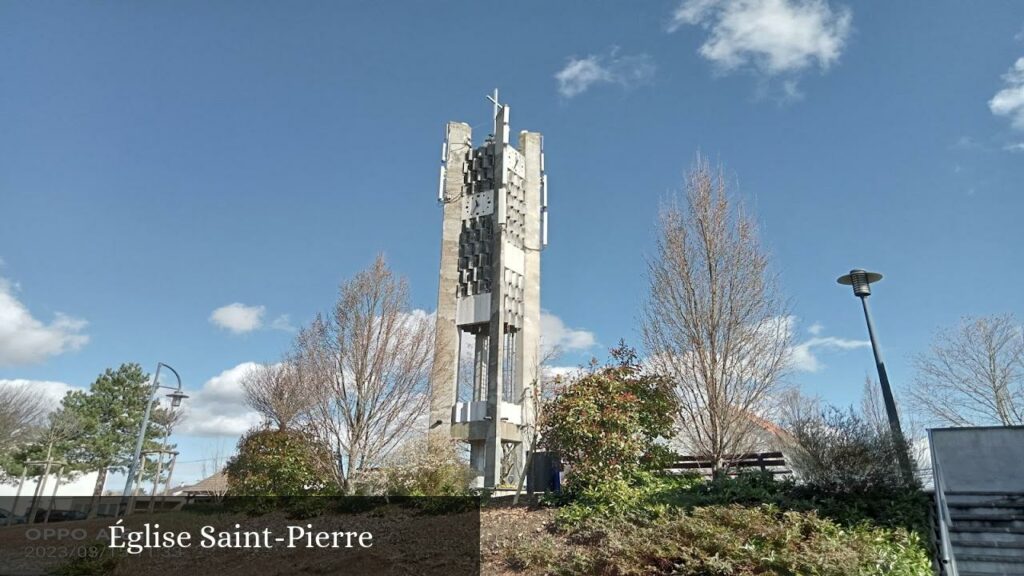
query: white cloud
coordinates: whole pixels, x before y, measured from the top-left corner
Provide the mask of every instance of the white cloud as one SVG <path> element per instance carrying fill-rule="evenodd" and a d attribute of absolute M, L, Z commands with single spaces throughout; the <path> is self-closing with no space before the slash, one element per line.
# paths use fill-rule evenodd
<path fill-rule="evenodd" d="M 1024 131 L 1024 57 L 1020 57 L 1003 77 L 1006 86 L 994 95 L 988 104 L 992 113 L 998 116 L 1005 116 L 1009 118 L 1013 127 Z"/>
<path fill-rule="evenodd" d="M 842 6 L 834 9 L 824 0 L 683 0 L 673 15 L 669 31 L 674 31 L 685 25 L 699 25 L 709 33 L 699 50 L 701 55 L 725 72 L 748 68 L 767 76 L 794 75 L 814 66 L 826 71 L 839 59 L 851 30 L 852 14 L 848 7 Z M 790 80 L 783 87 L 790 96 L 798 96 L 795 81 Z"/>
<path fill-rule="evenodd" d="M 0 388 L 8 386 L 15 386 L 19 387 L 24 386 L 41 392 L 45 399 L 50 409 L 55 409 L 59 407 L 61 401 L 68 392 L 80 389 L 64 383 L 56 381 L 33 380 L 23 379 L 0 379 Z"/>
<path fill-rule="evenodd" d="M 568 328 L 560 318 L 546 311 L 542 311 L 540 318 L 542 356 L 547 354 L 549 350 L 557 349 L 563 352 L 576 351 L 582 351 L 592 348 L 596 343 L 596 339 L 593 333 L 582 329 Z"/>
<path fill-rule="evenodd" d="M 584 58 L 570 57 L 565 66 L 554 76 L 558 83 L 558 93 L 566 98 L 571 98 L 583 93 L 593 86 L 599 84 L 615 84 L 628 88 L 647 82 L 654 75 L 655 67 L 650 56 L 645 54 L 620 57 L 618 48 L 613 47 L 607 55 L 590 55 Z"/>
<path fill-rule="evenodd" d="M 816 336 L 793 346 L 791 350 L 791 362 L 794 369 L 801 372 L 819 372 L 824 366 L 815 353 L 827 350 L 848 350 L 869 347 L 870 341 L 847 339 L 829 336 L 820 336 Z"/>
<path fill-rule="evenodd" d="M 40 362 L 51 356 L 80 349 L 89 341 L 89 337 L 81 332 L 87 327 L 87 321 L 58 312 L 54 314 L 54 318 L 48 325 L 33 317 L 25 305 L 18 300 L 15 294 L 16 287 L 5 279 L 0 278 L 0 366 L 36 363 Z"/>
<path fill-rule="evenodd" d="M 434 322 L 435 312 L 416 308 L 404 314 L 408 318 L 403 322 L 410 323 Z"/>
<path fill-rule="evenodd" d="M 182 434 L 197 436 L 239 436 L 262 421 L 260 415 L 246 405 L 242 380 L 247 373 L 258 365 L 253 362 L 246 362 L 233 367 L 206 381 L 199 391 L 191 392 L 186 391 L 190 396 L 183 404 L 186 414 L 180 428 Z"/>
<path fill-rule="evenodd" d="M 777 337 L 786 336 L 793 342 L 787 351 L 789 367 L 798 372 L 817 372 L 826 367 L 819 357 L 823 353 L 850 350 L 871 346 L 869 341 L 849 339 L 832 336 L 823 336 L 824 326 L 817 322 L 806 328 L 812 337 L 801 341 L 796 341 L 796 333 L 799 321 L 797 317 L 791 315 L 767 318 L 753 329 L 754 336 L 760 334 L 769 342 L 775 342 Z M 680 363 L 685 365 L 694 362 L 689 351 L 675 360 L 670 356 L 654 354 L 644 359 L 645 364 L 656 371 L 664 371 L 666 366 Z"/>
<path fill-rule="evenodd" d="M 584 369 L 579 366 L 543 366 L 543 374 L 546 379 L 550 380 L 561 377 L 564 381 L 571 381 L 580 375 L 584 373 Z"/>
<path fill-rule="evenodd" d="M 290 315 L 286 314 L 281 314 L 274 319 L 270 324 L 271 329 L 289 332 L 294 332 L 296 329 L 291 323 Z"/>
<path fill-rule="evenodd" d="M 209 321 L 214 324 L 235 334 L 243 334 L 259 329 L 262 325 L 262 318 L 265 313 L 265 306 L 249 306 L 236 302 L 216 309 L 210 314 Z"/>
<path fill-rule="evenodd" d="M 1011 143 L 1004 146 L 1004 151 L 1015 152 L 1024 152 L 1024 142 L 1017 142 L 1015 143 Z"/>
<path fill-rule="evenodd" d="M 952 144 L 951 148 L 963 150 L 979 150 L 985 148 L 978 141 L 970 136 L 962 135 Z"/>
<path fill-rule="evenodd" d="M 787 79 L 782 82 L 782 96 L 784 101 L 796 101 L 800 100 L 805 96 L 799 88 L 797 80 L 793 79 Z"/>
<path fill-rule="evenodd" d="M 292 325 L 290 315 L 286 314 L 281 314 L 275 317 L 270 323 L 265 325 L 263 320 L 266 314 L 266 307 L 261 305 L 251 306 L 236 302 L 216 309 L 210 314 L 209 321 L 221 328 L 226 329 L 235 334 L 245 334 L 265 327 L 272 330 L 278 330 L 288 332 L 293 332 L 297 329 Z"/>

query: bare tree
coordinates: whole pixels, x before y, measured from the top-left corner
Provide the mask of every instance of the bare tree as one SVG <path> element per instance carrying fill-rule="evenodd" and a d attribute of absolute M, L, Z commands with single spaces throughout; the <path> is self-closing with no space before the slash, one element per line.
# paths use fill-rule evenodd
<path fill-rule="evenodd" d="M 860 410 L 865 420 L 879 432 L 888 432 L 890 428 L 888 417 L 881 394 L 881 389 L 879 384 L 870 376 L 866 375 L 863 388 Z"/>
<path fill-rule="evenodd" d="M 201 462 L 200 469 L 200 474 L 204 479 L 212 475 L 223 471 L 228 459 L 226 455 L 222 444 L 219 441 L 212 452 L 207 451 L 206 456 Z"/>
<path fill-rule="evenodd" d="M 906 451 L 919 479 L 924 477 L 931 472 L 930 450 L 924 436 L 925 426 L 913 411 L 907 411 L 899 410 L 903 438 Z M 866 374 L 860 408 L 860 413 L 864 420 L 875 428 L 877 434 L 881 436 L 891 435 L 891 427 L 882 397 L 881 388 L 876 379 Z M 902 401 L 896 405 L 905 405 Z"/>
<path fill-rule="evenodd" d="M 877 420 L 877 415 L 865 411 L 875 409 L 870 398 L 866 398 L 860 413 L 852 407 L 846 410 L 823 404 L 819 399 L 804 397 L 797 393 L 784 394 L 780 419 L 784 432 L 778 437 L 785 447 L 787 461 L 803 482 L 824 487 L 838 492 L 868 488 L 902 485 L 903 479 L 896 464 L 899 447 L 893 439 L 885 420 Z"/>
<path fill-rule="evenodd" d="M 661 209 L 656 257 L 648 259 L 650 289 L 643 316 L 642 332 L 652 368 L 673 380 L 680 405 L 678 420 L 680 437 L 696 455 L 712 460 L 716 472 L 725 464 L 726 456 L 751 450 L 758 424 L 755 416 L 763 415 L 787 370 L 791 340 L 789 318 L 768 259 L 757 238 L 755 224 L 730 197 L 721 167 L 713 170 L 700 155 L 686 178 L 686 207 L 680 207 L 677 201 L 668 203 Z"/>
<path fill-rule="evenodd" d="M 249 371 L 242 381 L 247 405 L 261 414 L 265 422 L 282 430 L 289 429 L 299 425 L 311 406 L 312 400 L 309 390 L 303 386 L 295 362 L 286 361 L 275 364 L 261 364 Z"/>
<path fill-rule="evenodd" d="M 940 331 L 935 337 L 928 353 L 917 355 L 914 359 L 916 375 L 910 394 L 916 408 L 932 419 L 945 425 L 962 426 L 994 424 L 1003 425 L 1024 425 L 1024 338 L 1020 326 L 1010 314 L 976 318 L 965 317 L 956 328 Z"/>
<path fill-rule="evenodd" d="M 876 428 L 881 433 L 891 433 L 891 427 L 882 396 L 881 388 L 877 380 L 869 375 L 865 375 L 860 406 L 860 413 L 866 421 Z M 908 413 L 902 410 L 898 410 L 906 442 L 911 447 L 922 439 L 921 434 L 925 427 L 913 412 Z M 904 404 L 897 398 L 897 406 Z"/>
<path fill-rule="evenodd" d="M 300 378 L 311 391 L 310 425 L 315 434 L 333 450 L 338 461 L 336 480 L 347 493 L 353 490 L 353 474 L 379 464 L 388 454 L 415 426 L 427 406 L 433 343 L 433 317 L 409 309 L 406 281 L 395 277 L 380 255 L 372 266 L 341 285 L 338 301 L 329 315 L 320 315 L 297 335 L 295 354 Z"/>
<path fill-rule="evenodd" d="M 201 468 L 201 474 L 202 478 L 205 483 L 203 486 L 208 494 L 216 501 L 220 501 L 227 495 L 228 489 L 228 482 L 226 476 L 225 469 L 228 459 L 225 455 L 223 446 L 219 441 L 212 453 L 207 451 L 207 457 L 202 461 Z"/>
<path fill-rule="evenodd" d="M 43 448 L 45 447 L 45 457 L 40 476 L 36 484 L 35 492 L 29 508 L 28 517 L 31 523 L 36 517 L 36 513 L 40 506 L 44 506 L 45 489 L 55 466 L 57 471 L 54 490 L 54 495 L 61 483 L 67 462 L 62 462 L 59 457 L 67 453 L 67 443 L 73 439 L 79 432 L 81 422 L 74 413 L 61 409 L 57 409 L 46 416 L 45 423 L 37 429 L 35 456 L 36 462 L 40 461 Z M 25 454 L 25 466 L 33 456 L 31 451 Z M 54 502 L 50 499 L 50 506 Z"/>
<path fill-rule="evenodd" d="M 34 389 L 27 384 L 22 384 L 15 382 L 1 382 L 0 387 L 0 450 L 12 448 L 26 441 L 30 441 L 39 428 L 46 425 L 46 417 L 49 410 L 45 397 L 40 390 Z"/>

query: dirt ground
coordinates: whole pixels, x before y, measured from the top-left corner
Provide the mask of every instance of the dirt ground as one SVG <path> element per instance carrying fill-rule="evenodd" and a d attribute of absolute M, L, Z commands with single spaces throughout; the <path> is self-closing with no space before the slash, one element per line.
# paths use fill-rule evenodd
<path fill-rule="evenodd" d="M 481 511 L 481 575 L 486 576 L 510 576 L 516 574 L 505 566 L 503 560 L 505 549 L 517 541 L 542 533 L 549 529 L 553 520 L 554 510 L 525 505 L 515 506 L 498 504 L 486 507 Z"/>
<path fill-rule="evenodd" d="M 0 527 L 0 576 L 17 576 L 43 574 L 72 561 L 73 556 L 96 540 L 97 534 L 111 526 L 110 518 L 87 521 L 64 522 L 33 526 L 40 529 L 49 529 L 53 532 L 44 537 L 26 538 L 26 526 Z M 214 573 L 220 576 L 250 576 L 334 573 L 328 553 L 297 550 L 274 554 L 265 561 L 257 560 L 258 572 L 254 572 L 252 557 L 239 563 L 242 558 L 193 549 L 184 557 L 168 558 L 162 555 L 132 557 L 130 562 L 120 562 L 111 574 L 182 573 L 177 570 L 167 571 L 170 565 L 180 566 L 188 572 Z M 547 531 L 553 518 L 553 510 L 522 504 L 513 507 L 510 502 L 493 500 L 480 511 L 480 574 L 487 576 L 509 576 L 516 574 L 504 565 L 504 552 L 513 543 Z M 416 564 L 415 574 L 442 572 L 454 575 L 471 572 L 464 555 L 467 548 L 454 545 L 445 560 L 437 556 L 414 558 L 415 552 L 404 558 L 392 557 L 382 558 L 373 554 L 351 555 L 345 574 L 412 574 L 404 567 Z M 369 518 L 367 526 L 403 543 L 402 550 L 439 550 L 447 542 L 469 541 L 472 537 L 470 525 L 453 530 L 412 517 L 400 518 Z M 194 521 L 182 513 L 170 513 L 149 517 L 168 528 Z M 289 520 L 263 518 L 254 524 L 283 527 Z M 129 519 L 132 524 L 148 521 L 143 514 Z M 110 572 L 97 563 L 97 573 Z M 433 564 L 425 570 L 419 568 L 425 561 Z M 388 565 L 382 572 L 376 567 Z M 242 527 L 249 523 L 242 519 Z"/>

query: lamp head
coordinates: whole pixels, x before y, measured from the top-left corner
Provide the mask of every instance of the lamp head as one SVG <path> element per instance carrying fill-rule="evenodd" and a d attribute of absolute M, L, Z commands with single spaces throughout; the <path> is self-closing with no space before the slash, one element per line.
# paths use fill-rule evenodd
<path fill-rule="evenodd" d="M 849 274 L 842 276 L 837 279 L 838 283 L 852 286 L 854 295 L 858 297 L 865 297 L 871 295 L 870 284 L 878 281 L 882 279 L 881 273 L 870 272 L 860 269 L 853 269 Z"/>
<path fill-rule="evenodd" d="M 171 393 L 167 395 L 171 400 L 171 406 L 175 408 L 180 406 L 182 400 L 188 398 L 188 396 L 179 390 L 176 390 Z"/>

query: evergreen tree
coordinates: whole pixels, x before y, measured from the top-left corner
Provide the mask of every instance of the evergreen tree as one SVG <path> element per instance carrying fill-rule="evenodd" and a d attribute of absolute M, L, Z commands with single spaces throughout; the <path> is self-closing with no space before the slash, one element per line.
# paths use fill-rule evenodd
<path fill-rule="evenodd" d="M 130 467 L 135 444 L 151 389 L 150 379 L 139 364 L 127 363 L 114 370 L 108 369 L 92 383 L 88 392 L 78 391 L 67 394 L 62 403 L 63 409 L 79 423 L 79 435 L 67 449 L 67 460 L 84 469 L 98 471 L 89 513 L 90 517 L 95 517 L 98 500 L 110 471 L 126 473 Z M 155 402 L 146 435 L 145 450 L 158 448 L 162 444 L 167 428 L 163 423 L 174 420 L 161 413 L 166 411 Z"/>

